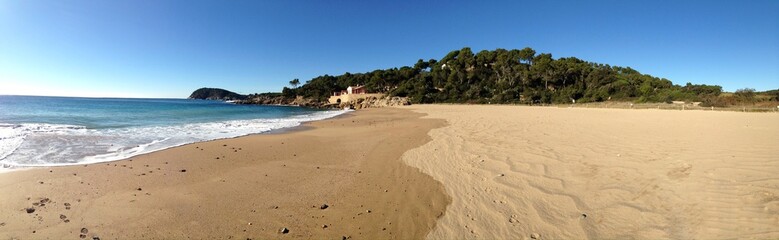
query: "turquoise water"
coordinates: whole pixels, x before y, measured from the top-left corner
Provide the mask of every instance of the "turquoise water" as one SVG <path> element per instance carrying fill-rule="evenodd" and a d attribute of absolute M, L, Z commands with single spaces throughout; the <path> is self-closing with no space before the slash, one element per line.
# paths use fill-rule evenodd
<path fill-rule="evenodd" d="M 239 105 L 216 101 L 181 99 L 142 99 L 11 96 L 0 96 L 0 165 L 7 167 L 69 165 L 118 160 L 141 154 L 195 142 L 234 137 L 297 126 L 303 122 L 323 119 L 339 115 L 344 111 L 323 111 L 297 107 L 276 106 Z"/>

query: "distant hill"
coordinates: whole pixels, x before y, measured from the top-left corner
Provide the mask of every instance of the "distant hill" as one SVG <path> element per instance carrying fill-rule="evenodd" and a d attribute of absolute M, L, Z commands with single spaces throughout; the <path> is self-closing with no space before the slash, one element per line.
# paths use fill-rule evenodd
<path fill-rule="evenodd" d="M 189 97 L 191 99 L 197 99 L 220 100 L 224 101 L 229 100 L 242 100 L 247 98 L 247 96 L 235 93 L 235 92 L 217 88 L 201 88 L 194 91 Z"/>

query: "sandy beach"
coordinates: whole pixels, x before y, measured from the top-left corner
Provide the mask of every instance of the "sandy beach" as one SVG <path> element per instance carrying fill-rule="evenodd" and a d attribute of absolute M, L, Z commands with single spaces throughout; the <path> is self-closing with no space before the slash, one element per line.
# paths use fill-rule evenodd
<path fill-rule="evenodd" d="M 779 114 L 689 111 L 606 109 L 470 105 L 416 105 L 405 107 L 362 110 L 332 119 L 309 123 L 295 130 L 193 144 L 115 162 L 76 166 L 34 169 L 0 174 L 0 238 L 29 239 L 61 238 L 198 239 L 308 239 L 664 239 L 779 238 L 779 136 Z"/>
<path fill-rule="evenodd" d="M 273 134 L 263 134 L 187 145 L 120 161 L 88 165 L 34 169 L 0 174 L 0 239 L 73 239 L 98 237 L 104 239 L 279 239 L 287 238 L 353 239 L 421 239 L 434 227 L 436 218 L 443 213 L 450 200 L 444 193 L 442 185 L 418 170 L 402 163 L 400 156 L 407 150 L 421 145 L 430 140 L 427 133 L 430 129 L 443 126 L 444 120 L 420 119 L 421 114 L 399 109 L 371 109 L 328 120 L 313 122 L 292 131 Z"/>
<path fill-rule="evenodd" d="M 403 155 L 405 162 L 422 170 L 444 184 L 447 194 L 452 197 L 452 204 L 429 235 L 429 239 L 706 239 L 741 238 L 775 239 L 779 237 L 779 143 L 779 114 L 771 113 L 755 114 L 727 112 L 554 108 L 544 107 L 419 105 L 409 107 L 417 112 L 429 114 L 426 118 L 445 119 L 450 125 L 430 131 L 432 141 Z"/>

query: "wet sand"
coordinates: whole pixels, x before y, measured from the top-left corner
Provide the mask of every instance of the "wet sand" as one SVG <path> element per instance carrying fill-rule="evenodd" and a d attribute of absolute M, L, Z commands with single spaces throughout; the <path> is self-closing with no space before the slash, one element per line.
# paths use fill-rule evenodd
<path fill-rule="evenodd" d="M 448 126 L 432 130 L 429 134 L 434 140 L 403 155 L 404 161 L 441 181 L 453 201 L 434 230 L 427 237 L 431 239 L 712 239 L 735 238 L 779 239 L 779 114 L 658 110 L 588 109 L 514 106 L 415 105 L 407 108 L 429 115 L 425 118 L 446 119 Z"/>
<path fill-rule="evenodd" d="M 427 131 L 444 125 L 444 120 L 420 119 L 424 115 L 401 109 L 368 109 L 342 117 L 305 124 L 303 129 L 192 144 L 119 161 L 78 166 L 43 168 L 0 174 L 0 239 L 16 238 L 25 239 L 71 239 L 99 237 L 103 239 L 273 239 L 296 238 L 340 239 L 420 239 L 428 234 L 451 201 L 439 182 L 402 162 L 399 157 L 406 151 L 430 141 Z"/>

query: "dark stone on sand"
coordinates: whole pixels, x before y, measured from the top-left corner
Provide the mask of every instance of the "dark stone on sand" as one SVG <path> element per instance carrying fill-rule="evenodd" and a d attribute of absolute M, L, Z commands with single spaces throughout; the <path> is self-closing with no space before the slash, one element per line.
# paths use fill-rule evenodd
<path fill-rule="evenodd" d="M 80 231 L 81 234 L 87 234 L 88 233 L 88 229 L 86 228 L 82 228 Z"/>
<path fill-rule="evenodd" d="M 31 207 L 32 208 L 26 208 L 25 211 L 29 214 L 34 213 L 36 209 Z"/>
<path fill-rule="evenodd" d="M 138 187 L 140 188 L 137 188 L 137 191 L 142 191 L 142 188 Z"/>
<path fill-rule="evenodd" d="M 182 172 L 182 173 L 188 171 L 186 169 L 183 169 L 179 171 Z"/>
<path fill-rule="evenodd" d="M 581 217 L 582 215 L 582 218 L 587 218 L 587 214 L 586 213 L 582 213 Z"/>
<path fill-rule="evenodd" d="M 330 206 L 326 204 L 322 204 L 320 207 L 320 209 L 324 209 L 323 210 L 328 208 Z"/>
<path fill-rule="evenodd" d="M 342 240 L 352 239 L 351 238 L 350 236 L 342 236 Z"/>
<path fill-rule="evenodd" d="M 288 229 L 285 227 L 284 227 L 280 229 L 279 232 L 280 233 L 285 234 L 289 233 L 289 229 Z"/>
<path fill-rule="evenodd" d="M 322 225 L 323 230 L 324 228 L 328 228 L 328 225 L 324 224 L 325 225 Z"/>
<path fill-rule="evenodd" d="M 60 215 L 60 219 L 65 220 L 67 217 L 65 215 L 61 214 Z"/>
<path fill-rule="evenodd" d="M 99 240 L 101 239 L 97 236 L 93 236 L 92 239 L 93 240 Z"/>

